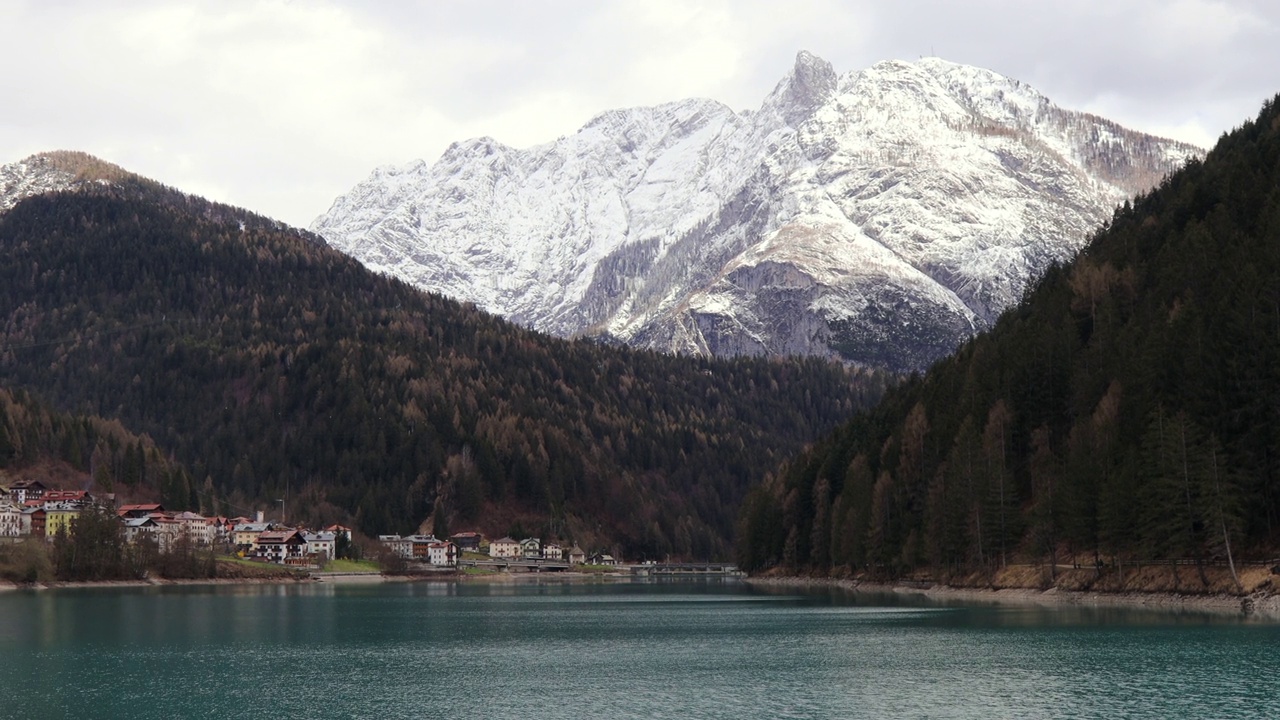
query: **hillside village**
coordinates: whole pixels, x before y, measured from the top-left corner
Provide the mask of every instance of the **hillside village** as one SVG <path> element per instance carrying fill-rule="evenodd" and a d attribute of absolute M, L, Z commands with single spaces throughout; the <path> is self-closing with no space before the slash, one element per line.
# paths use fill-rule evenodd
<path fill-rule="evenodd" d="M 318 566 L 341 555 L 340 549 L 351 545 L 351 531 L 339 524 L 316 530 L 265 521 L 260 511 L 256 517 L 207 517 L 188 510 L 173 511 L 158 503 L 116 505 L 113 494 L 93 495 L 86 490 L 52 490 L 39 481 L 19 481 L 0 489 L 0 538 L 37 538 L 52 541 L 59 533 L 70 532 L 75 519 L 93 507 L 113 511 L 121 524 L 122 537 L 130 545 L 151 540 L 163 554 L 185 541 L 196 547 L 219 549 L 239 557 L 290 566 Z"/>
<path fill-rule="evenodd" d="M 54 490 L 37 480 L 24 480 L 0 487 L 0 541 L 36 538 L 51 542 L 61 533 L 70 533 L 77 517 L 93 508 L 110 511 L 119 519 L 122 538 L 129 544 L 152 542 L 161 554 L 187 542 L 192 547 L 207 548 L 246 559 L 298 568 L 319 568 L 334 559 L 358 556 L 351 529 L 335 524 L 317 530 L 265 519 L 261 510 L 253 517 L 207 517 L 189 510 L 173 511 L 158 503 L 116 505 L 114 494 L 91 495 L 87 490 Z M 381 535 L 377 540 L 384 553 L 401 561 L 439 568 L 457 568 L 464 553 L 489 557 L 493 560 L 570 566 L 588 563 L 607 566 L 617 564 L 612 555 L 601 553 L 589 557 L 576 544 L 566 549 L 553 542 L 543 544 L 539 538 L 515 539 L 508 537 L 487 541 L 480 532 L 461 532 L 443 540 L 430 535 Z"/>

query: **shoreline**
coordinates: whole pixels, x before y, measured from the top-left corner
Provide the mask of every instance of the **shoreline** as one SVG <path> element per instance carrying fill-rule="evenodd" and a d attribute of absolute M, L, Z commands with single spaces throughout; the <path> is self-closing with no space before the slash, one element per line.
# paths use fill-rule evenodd
<path fill-rule="evenodd" d="M 21 584 L 0 580 L 0 593 L 19 590 L 40 591 L 67 589 L 110 588 L 137 588 L 177 586 L 224 585 L 256 585 L 279 584 L 301 585 L 316 582 L 313 578 L 307 577 L 294 578 L 282 577 L 263 577 L 259 578 L 210 578 L 166 579 L 160 578 L 136 580 L 66 581 L 41 582 Z"/>
<path fill-rule="evenodd" d="M 1060 589 L 959 587 L 937 583 L 923 584 L 917 581 L 879 582 L 845 578 L 827 578 L 800 576 L 750 576 L 733 578 L 749 586 L 764 589 L 837 590 L 852 594 L 860 593 L 911 596 L 939 602 L 965 602 L 1030 607 L 1123 608 L 1175 613 L 1191 612 L 1280 622 L 1280 594 L 1261 592 L 1244 595 L 1129 591 L 1125 592 L 1085 591 Z M 59 589 L 137 588 L 188 586 L 359 584 L 416 582 L 499 583 L 556 582 L 593 582 L 604 583 L 635 580 L 629 575 L 594 573 L 521 573 L 410 575 L 392 575 L 371 572 L 330 575 L 183 579 L 154 578 L 141 580 L 63 582 L 20 584 L 0 581 L 0 592 L 26 590 L 39 592 Z"/>
<path fill-rule="evenodd" d="M 586 573 L 568 571 L 553 573 L 497 573 L 472 575 L 461 573 L 388 574 L 379 572 L 326 574 L 320 573 L 294 577 L 282 576 L 174 579 L 152 578 L 139 580 L 59 581 L 21 584 L 0 580 L 0 593 L 24 590 L 37 592 L 64 589 L 107 588 L 141 588 L 175 586 L 228 585 L 272 585 L 407 583 L 414 582 L 455 582 L 506 583 L 529 582 L 580 582 L 585 581 L 608 582 L 633 579 L 629 574 L 615 573 Z"/>
<path fill-rule="evenodd" d="M 852 593 L 875 593 L 922 597 L 939 601 L 973 601 L 993 604 L 1050 607 L 1127 608 L 1169 612 L 1198 612 L 1280 622 L 1280 595 L 1265 593 L 1246 595 L 1207 594 L 1203 595 L 1160 592 L 1108 592 L 1065 590 L 1061 589 L 1005 588 L 1000 589 L 961 587 L 938 584 L 923 585 L 898 582 L 881 583 L 842 578 L 820 578 L 797 576 L 778 576 L 774 577 L 746 577 L 743 582 L 756 587 L 769 588 L 834 589 Z"/>

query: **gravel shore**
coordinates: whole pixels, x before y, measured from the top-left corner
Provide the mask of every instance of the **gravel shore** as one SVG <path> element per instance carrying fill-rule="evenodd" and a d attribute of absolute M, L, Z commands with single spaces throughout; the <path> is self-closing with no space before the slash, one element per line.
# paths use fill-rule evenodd
<path fill-rule="evenodd" d="M 1260 592 L 1247 595 L 1206 595 L 1157 592 L 1133 592 L 1117 593 L 1065 590 L 1054 588 L 1043 590 L 1024 588 L 993 589 L 954 587 L 938 584 L 924 584 L 916 582 L 880 583 L 849 579 L 779 576 L 746 578 L 743 582 L 762 587 L 833 588 L 850 592 L 889 593 L 920 596 L 943 601 L 963 601 L 1048 606 L 1123 607 L 1182 612 L 1200 612 L 1247 617 L 1270 621 L 1280 621 L 1280 595 Z"/>

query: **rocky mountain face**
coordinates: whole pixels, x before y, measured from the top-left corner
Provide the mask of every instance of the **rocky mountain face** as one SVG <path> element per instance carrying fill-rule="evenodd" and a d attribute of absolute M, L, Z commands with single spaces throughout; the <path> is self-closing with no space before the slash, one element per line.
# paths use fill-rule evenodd
<path fill-rule="evenodd" d="M 1060 108 L 1026 85 L 993 72 L 930 58 L 913 63 L 890 61 L 839 77 L 829 63 L 804 52 L 757 111 L 739 112 L 705 98 L 602 113 L 571 136 L 527 149 L 514 149 L 487 137 L 453 144 L 437 162 L 378 169 L 316 220 L 311 229 L 370 267 L 555 335 L 604 337 L 663 351 L 724 356 L 814 354 L 895 370 L 920 369 L 993 321 L 1047 265 L 1073 256 L 1117 205 L 1201 153 L 1199 148 L 1138 133 L 1096 116 Z"/>

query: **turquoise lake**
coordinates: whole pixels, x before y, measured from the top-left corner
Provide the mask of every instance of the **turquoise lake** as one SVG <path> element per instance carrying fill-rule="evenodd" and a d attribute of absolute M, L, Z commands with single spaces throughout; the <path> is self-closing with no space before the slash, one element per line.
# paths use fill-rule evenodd
<path fill-rule="evenodd" d="M 946 605 L 886 596 L 756 590 L 734 581 L 648 583 L 433 583 L 76 589 L 0 592 L 0 717 L 25 718 L 725 718 L 1280 718 L 1280 624 L 1199 615 L 1104 609 Z"/>

